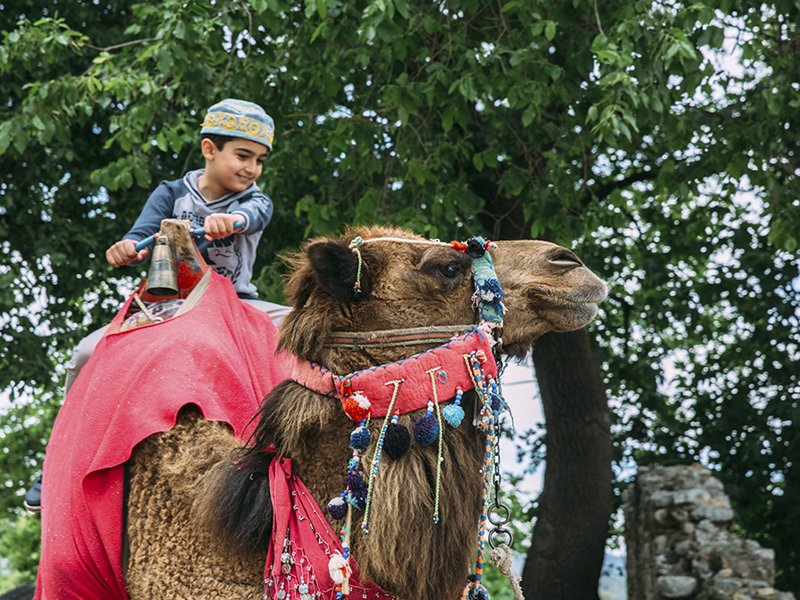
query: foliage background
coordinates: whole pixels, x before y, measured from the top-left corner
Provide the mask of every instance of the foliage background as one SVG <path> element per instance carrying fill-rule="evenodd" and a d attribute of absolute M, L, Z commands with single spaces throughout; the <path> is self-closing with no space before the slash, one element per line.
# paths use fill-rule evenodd
<path fill-rule="evenodd" d="M 742 530 L 778 552 L 779 587 L 800 592 L 800 435 L 798 245 L 800 226 L 797 143 L 800 100 L 798 2 L 574 0 L 311 1 L 265 0 L 135 2 L 128 0 L 22 0 L 0 6 L 0 308 L 0 386 L 8 400 L 0 415 L 4 451 L 0 455 L 0 555 L 7 560 L 5 586 L 35 576 L 37 521 L 20 517 L 20 498 L 40 460 L 60 398 L 64 359 L 80 337 L 113 314 L 138 271 L 113 271 L 105 265 L 103 250 L 127 230 L 154 184 L 199 166 L 198 126 L 207 107 L 224 96 L 244 97 L 264 104 L 277 123 L 276 147 L 260 183 L 275 201 L 276 213 L 259 251 L 257 285 L 266 297 L 280 301 L 281 254 L 309 235 L 332 233 L 349 223 L 393 222 L 432 237 L 463 238 L 473 232 L 506 237 L 544 237 L 574 248 L 590 267 L 610 281 L 612 295 L 592 329 L 614 414 L 615 471 L 622 486 L 639 464 L 698 460 L 719 471 L 736 508 Z"/>

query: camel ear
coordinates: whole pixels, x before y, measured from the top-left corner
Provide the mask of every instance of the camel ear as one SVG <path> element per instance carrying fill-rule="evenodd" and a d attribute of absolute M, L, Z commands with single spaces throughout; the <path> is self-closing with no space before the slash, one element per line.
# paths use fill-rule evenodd
<path fill-rule="evenodd" d="M 359 257 L 349 247 L 337 242 L 326 241 L 316 243 L 309 246 L 306 252 L 311 266 L 315 273 L 318 284 L 321 288 L 336 300 L 346 302 L 351 302 L 370 293 L 370 276 L 367 259 L 362 249 L 362 259 L 360 278 L 360 292 L 356 292 L 355 285 L 359 270 Z"/>

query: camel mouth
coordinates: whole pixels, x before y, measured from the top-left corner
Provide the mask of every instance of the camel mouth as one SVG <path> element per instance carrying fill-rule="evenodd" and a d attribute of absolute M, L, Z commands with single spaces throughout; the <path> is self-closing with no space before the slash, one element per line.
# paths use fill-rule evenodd
<path fill-rule="evenodd" d="M 599 309 L 599 304 L 596 302 L 577 302 L 572 304 L 576 314 L 581 316 L 586 315 L 587 322 L 592 320 L 596 315 Z"/>
<path fill-rule="evenodd" d="M 559 318 L 550 322 L 555 331 L 559 331 L 563 332 L 581 329 L 593 321 L 597 314 L 599 308 L 597 302 L 574 302 L 567 305 L 567 310 L 564 310 L 559 313 Z"/>
<path fill-rule="evenodd" d="M 608 298 L 608 285 L 602 280 L 598 279 L 594 285 L 589 286 L 580 293 L 573 296 L 572 300 L 577 303 L 586 304 L 592 304 L 596 305 Z"/>

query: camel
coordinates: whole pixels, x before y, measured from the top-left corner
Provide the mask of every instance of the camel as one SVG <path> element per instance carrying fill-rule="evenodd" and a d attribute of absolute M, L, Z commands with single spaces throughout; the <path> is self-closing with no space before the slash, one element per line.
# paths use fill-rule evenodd
<path fill-rule="evenodd" d="M 474 296 L 472 266 L 479 260 L 461 248 L 426 240 L 402 229 L 364 226 L 335 237 L 309 240 L 290 258 L 286 294 L 292 310 L 280 328 L 279 346 L 312 380 L 317 368 L 329 380 L 359 372 L 370 373 L 445 349 L 470 345 L 475 389 L 451 393 L 444 369 L 428 371 L 436 403 L 421 393 L 414 409 L 403 414 L 379 413 L 367 419 L 352 407 L 361 402 L 357 393 L 347 396 L 352 412 L 346 413 L 334 390 L 319 390 L 295 375 L 273 387 L 246 430 L 207 415 L 189 398 L 170 430 L 150 436 L 137 445 L 125 468 L 125 534 L 121 556 L 129 598 L 386 598 L 455 600 L 460 597 L 478 550 L 487 446 L 492 407 L 488 409 L 492 377 L 475 373 L 497 373 L 491 349 L 513 357 L 524 356 L 539 336 L 552 331 L 571 331 L 588 325 L 608 291 L 605 284 L 568 249 L 544 241 L 499 241 L 487 251 L 503 289 L 502 305 L 494 298 L 503 326 L 475 328 L 480 319 Z M 304 485 L 292 488 L 292 498 L 302 497 L 310 515 L 294 524 L 316 523 L 315 535 L 322 548 L 323 528 L 348 531 L 344 557 L 328 548 L 327 556 L 337 555 L 339 571 L 318 575 L 333 578 L 344 595 L 314 587 L 316 579 L 302 549 L 275 545 L 285 534 L 272 527 L 280 505 L 273 506 L 275 473 Z M 371 445 L 361 453 L 361 471 L 368 473 L 381 462 L 370 496 L 368 527 L 348 496 L 346 522 L 331 515 L 336 498 L 342 498 L 349 462 L 357 452 L 347 446 L 352 432 L 368 430 L 371 440 L 383 441 L 389 424 L 406 430 L 405 451 L 392 458 L 387 441 L 382 461 Z M 443 426 L 423 445 L 414 427 L 427 417 L 443 424 L 439 407 L 453 404 L 456 395 L 466 417 L 456 426 Z M 294 572 L 294 587 L 279 587 L 280 568 Z M 268 556 L 277 570 L 264 569 Z"/>

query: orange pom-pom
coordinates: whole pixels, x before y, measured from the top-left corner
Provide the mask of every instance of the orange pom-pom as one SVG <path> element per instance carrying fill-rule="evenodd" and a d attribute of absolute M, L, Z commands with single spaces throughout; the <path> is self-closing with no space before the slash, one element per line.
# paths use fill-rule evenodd
<path fill-rule="evenodd" d="M 359 422 L 365 419 L 369 416 L 370 403 L 366 396 L 356 391 L 354 394 L 346 398 L 344 405 L 344 411 L 352 420 Z"/>

